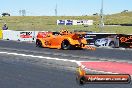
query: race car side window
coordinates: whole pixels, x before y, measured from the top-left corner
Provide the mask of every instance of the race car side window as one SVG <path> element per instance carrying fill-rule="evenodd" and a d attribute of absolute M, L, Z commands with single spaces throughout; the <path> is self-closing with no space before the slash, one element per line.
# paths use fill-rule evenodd
<path fill-rule="evenodd" d="M 58 32 L 53 32 L 53 35 L 57 36 L 61 33 Z"/>

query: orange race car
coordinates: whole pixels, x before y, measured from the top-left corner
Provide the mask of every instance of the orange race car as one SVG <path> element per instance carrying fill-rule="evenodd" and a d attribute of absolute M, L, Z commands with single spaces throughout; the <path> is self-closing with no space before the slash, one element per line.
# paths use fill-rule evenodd
<path fill-rule="evenodd" d="M 43 47 L 54 48 L 66 50 L 76 48 L 86 48 L 86 46 L 85 46 L 87 43 L 86 39 L 85 39 L 80 35 L 76 33 L 72 33 L 66 30 L 62 30 L 61 32 L 39 32 L 37 36 L 36 42 L 36 46 L 39 47 Z"/>

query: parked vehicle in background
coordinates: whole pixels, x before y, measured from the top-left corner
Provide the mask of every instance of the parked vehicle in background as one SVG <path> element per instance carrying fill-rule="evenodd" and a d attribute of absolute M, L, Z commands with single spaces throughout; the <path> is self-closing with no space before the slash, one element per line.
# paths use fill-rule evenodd
<path fill-rule="evenodd" d="M 6 16 L 10 16 L 10 14 L 8 13 L 2 13 L 2 15 L 1 13 L 2 17 Z"/>
<path fill-rule="evenodd" d="M 95 46 L 99 47 L 100 46 L 113 47 L 111 48 L 119 47 L 119 40 L 117 36 L 118 35 L 113 35 L 109 36 L 105 38 L 97 39 L 95 42 Z"/>

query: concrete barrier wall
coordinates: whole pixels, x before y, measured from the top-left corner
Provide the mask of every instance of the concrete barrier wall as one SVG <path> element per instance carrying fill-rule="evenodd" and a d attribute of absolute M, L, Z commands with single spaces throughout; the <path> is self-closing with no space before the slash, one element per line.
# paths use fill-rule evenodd
<path fill-rule="evenodd" d="M 17 31 L 9 30 L 3 30 L 3 39 L 6 40 L 16 40 L 14 41 L 19 40 L 19 35 Z"/>
<path fill-rule="evenodd" d="M 21 41 L 30 41 L 28 42 L 34 41 L 35 43 L 37 35 L 39 31 L 19 31 L 7 30 L 3 30 L 3 35 L 2 39 L 4 40 L 8 40 Z M 2 34 L 2 33 L 1 32 L 1 34 Z"/>
<path fill-rule="evenodd" d="M 36 41 L 37 36 L 38 32 L 41 32 L 39 31 L 18 31 L 19 35 L 18 33 L 19 37 L 19 40 L 22 41 Z"/>

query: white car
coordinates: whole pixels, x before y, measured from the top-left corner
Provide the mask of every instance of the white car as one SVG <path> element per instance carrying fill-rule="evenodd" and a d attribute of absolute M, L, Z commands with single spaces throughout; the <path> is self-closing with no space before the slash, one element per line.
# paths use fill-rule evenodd
<path fill-rule="evenodd" d="M 113 38 L 100 38 L 102 39 L 97 39 L 95 42 L 95 46 L 99 47 L 100 46 L 106 46 L 109 47 L 107 46 L 114 47 L 115 47 L 115 40 L 114 42 Z"/>

